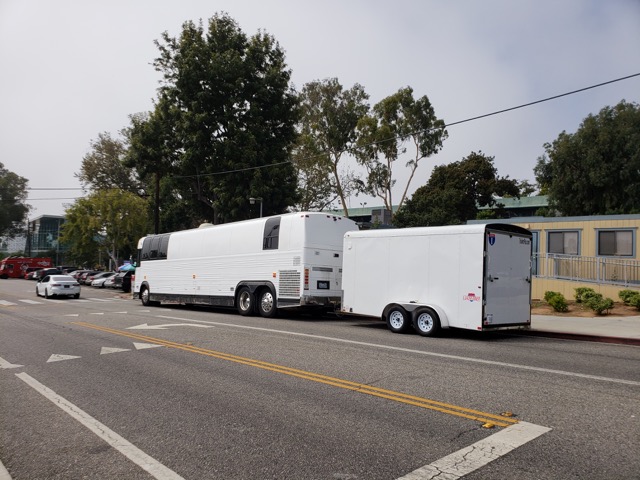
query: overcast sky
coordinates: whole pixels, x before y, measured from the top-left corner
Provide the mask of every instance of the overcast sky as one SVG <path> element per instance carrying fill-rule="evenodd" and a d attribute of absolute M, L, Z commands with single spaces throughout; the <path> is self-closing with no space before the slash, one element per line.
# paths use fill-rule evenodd
<path fill-rule="evenodd" d="M 103 131 L 115 135 L 128 124 L 130 114 L 151 110 L 159 78 L 150 63 L 159 55 L 153 42 L 165 31 L 178 36 L 183 21 L 208 19 L 218 12 L 227 12 L 248 36 L 261 29 L 273 35 L 284 49 L 296 89 L 313 80 L 336 77 L 346 89 L 359 82 L 369 94 L 371 106 L 404 86 L 412 86 L 416 98 L 427 94 L 439 118 L 451 123 L 630 75 L 640 73 L 640 0 L 489 0 L 477 1 L 393 0 L 325 0 L 321 2 L 302 0 L 101 0 L 0 0 L 0 164 L 29 180 L 30 219 L 45 214 L 59 215 L 82 192 L 75 176 L 94 139 Z M 410 191 L 426 183 L 434 166 L 459 160 L 476 150 L 494 156 L 499 175 L 534 181 L 533 169 L 545 142 L 552 142 L 563 130 L 574 133 L 586 116 L 623 100 L 640 102 L 640 76 L 549 102 L 452 127 L 441 153 L 421 163 Z M 351 207 L 381 205 L 379 201 L 359 197 L 350 199 Z M 37 190 L 47 188 L 70 190 Z"/>

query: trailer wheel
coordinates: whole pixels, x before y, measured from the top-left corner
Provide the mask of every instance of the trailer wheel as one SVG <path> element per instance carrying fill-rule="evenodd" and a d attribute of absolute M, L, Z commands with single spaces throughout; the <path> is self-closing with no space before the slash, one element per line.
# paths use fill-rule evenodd
<path fill-rule="evenodd" d="M 259 312 L 262 317 L 269 318 L 275 317 L 277 310 L 276 300 L 274 294 L 270 288 L 264 288 L 259 291 L 259 295 L 258 308 Z"/>
<path fill-rule="evenodd" d="M 400 333 L 406 331 L 410 324 L 410 319 L 408 314 L 405 309 L 399 306 L 394 306 L 387 310 L 386 318 L 386 322 L 389 329 L 390 330 L 395 333 Z"/>
<path fill-rule="evenodd" d="M 422 336 L 432 336 L 436 335 L 440 328 L 440 321 L 436 312 L 430 308 L 426 307 L 417 310 L 414 314 L 413 323 L 415 330 Z"/>
<path fill-rule="evenodd" d="M 237 309 L 240 315 L 247 316 L 254 314 L 254 297 L 249 288 L 244 286 L 239 289 L 237 297 Z"/>

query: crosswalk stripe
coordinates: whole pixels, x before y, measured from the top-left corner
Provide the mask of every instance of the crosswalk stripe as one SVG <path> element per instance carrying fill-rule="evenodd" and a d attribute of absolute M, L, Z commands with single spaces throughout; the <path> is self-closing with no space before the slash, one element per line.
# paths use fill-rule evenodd
<path fill-rule="evenodd" d="M 19 301 L 24 303 L 31 304 L 40 304 L 43 302 L 32 300 L 24 299 L 20 299 Z"/>
<path fill-rule="evenodd" d="M 7 306 L 13 306 L 18 304 L 11 302 L 4 300 L 0 300 L 0 305 Z"/>

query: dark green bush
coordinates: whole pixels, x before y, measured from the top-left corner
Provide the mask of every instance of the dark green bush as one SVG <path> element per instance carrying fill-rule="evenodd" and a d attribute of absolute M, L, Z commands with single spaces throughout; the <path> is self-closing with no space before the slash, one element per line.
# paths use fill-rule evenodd
<path fill-rule="evenodd" d="M 562 294 L 558 292 L 552 291 L 546 291 L 544 295 L 544 300 L 548 303 L 551 298 L 558 295 L 562 296 Z"/>
<path fill-rule="evenodd" d="M 588 287 L 579 287 L 574 289 L 575 291 L 575 299 L 577 303 L 581 303 L 585 301 L 588 297 L 596 293 L 592 288 Z"/>
<path fill-rule="evenodd" d="M 603 312 L 607 311 L 613 308 L 614 303 L 612 299 L 608 298 L 604 298 L 601 294 L 596 294 L 589 297 L 585 302 L 586 305 L 593 310 L 599 315 L 603 314 Z"/>
<path fill-rule="evenodd" d="M 568 312 L 568 305 L 565 298 L 561 293 L 557 292 L 545 292 L 545 299 L 550 306 L 557 312 Z M 552 295 L 547 295 L 549 293 Z"/>
<path fill-rule="evenodd" d="M 622 290 L 617 293 L 619 297 L 625 304 L 630 305 L 631 303 L 632 298 L 635 297 L 640 296 L 640 292 L 632 290 Z"/>
<path fill-rule="evenodd" d="M 629 305 L 636 307 L 636 309 L 640 310 L 640 294 L 639 294 L 632 296 L 629 301 Z"/>

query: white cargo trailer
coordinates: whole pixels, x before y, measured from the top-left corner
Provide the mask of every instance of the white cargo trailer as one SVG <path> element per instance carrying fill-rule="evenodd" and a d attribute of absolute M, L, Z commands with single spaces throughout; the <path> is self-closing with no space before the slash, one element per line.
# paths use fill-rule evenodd
<path fill-rule="evenodd" d="M 336 308 L 341 298 L 342 251 L 344 232 L 358 229 L 357 224 L 348 218 L 322 213 L 302 212 L 218 225 L 208 225 L 195 229 L 144 237 L 138 242 L 138 259 L 133 286 L 134 297 L 140 297 L 144 305 L 156 304 L 163 301 L 170 302 L 236 307 L 241 315 L 259 314 L 266 317 L 274 316 L 278 308 L 316 306 Z"/>
<path fill-rule="evenodd" d="M 412 325 L 418 333 L 424 336 L 434 335 L 440 328 L 457 328 L 484 331 L 506 328 L 529 327 L 531 319 L 531 232 L 518 226 L 503 224 L 474 224 L 470 225 L 360 231 L 345 233 L 343 268 L 343 301 L 340 310 L 345 313 L 382 317 L 393 332 L 404 331 Z"/>

